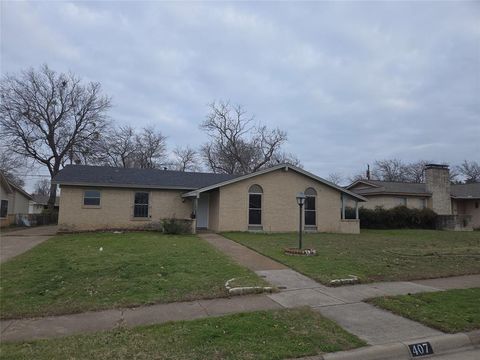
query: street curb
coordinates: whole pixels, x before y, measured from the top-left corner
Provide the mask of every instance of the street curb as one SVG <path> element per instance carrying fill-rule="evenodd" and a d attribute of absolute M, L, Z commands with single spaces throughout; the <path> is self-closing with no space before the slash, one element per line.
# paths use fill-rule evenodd
<path fill-rule="evenodd" d="M 357 349 L 350 351 L 346 351 L 322 355 L 324 356 L 320 359 L 329 360 L 374 360 L 407 359 L 411 358 L 409 356 L 408 347 L 401 343 L 390 343 L 392 344 L 379 345 L 371 346 Z"/>
<path fill-rule="evenodd" d="M 429 358 L 436 355 L 442 355 L 466 350 L 470 350 L 480 348 L 480 330 L 476 330 L 468 333 L 446 334 L 432 337 L 379 345 L 368 346 L 352 350 L 325 354 L 295 359 L 297 360 L 381 360 L 404 359 L 412 359 L 408 345 L 418 343 L 429 342 L 433 350 L 433 355 L 418 356 L 418 359 Z"/>

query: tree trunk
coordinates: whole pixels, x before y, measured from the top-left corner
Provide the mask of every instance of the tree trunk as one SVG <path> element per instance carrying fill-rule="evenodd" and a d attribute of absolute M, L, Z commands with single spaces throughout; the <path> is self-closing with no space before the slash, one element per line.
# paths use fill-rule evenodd
<path fill-rule="evenodd" d="M 47 202 L 49 212 L 53 212 L 55 204 L 56 198 L 57 188 L 57 184 L 53 184 L 53 182 L 50 187 L 50 193 L 48 203 Z"/>

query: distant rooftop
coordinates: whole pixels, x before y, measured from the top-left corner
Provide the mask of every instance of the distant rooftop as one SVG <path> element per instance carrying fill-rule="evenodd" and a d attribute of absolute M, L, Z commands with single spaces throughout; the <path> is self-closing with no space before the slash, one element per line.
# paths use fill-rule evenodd
<path fill-rule="evenodd" d="M 372 185 L 372 187 L 350 190 L 361 195 L 388 194 L 405 194 L 431 196 L 431 193 L 426 190 L 426 183 L 393 182 L 376 180 L 359 180 L 359 182 Z M 455 198 L 463 198 L 467 199 L 469 198 L 480 199 L 480 183 L 470 183 L 468 184 L 451 184 L 451 196 Z M 346 188 L 350 188 L 353 184 Z"/>
<path fill-rule="evenodd" d="M 452 197 L 462 199 L 470 199 L 468 198 L 476 199 L 480 199 L 480 183 L 468 183 L 466 184 L 452 184 L 451 187 L 451 193 Z"/>
<path fill-rule="evenodd" d="M 355 189 L 354 192 L 362 195 L 366 195 L 380 193 L 407 193 L 411 194 L 420 195 L 431 196 L 431 193 L 426 190 L 426 184 L 422 183 L 393 182 L 376 180 L 359 180 L 362 182 L 373 186 L 368 188 L 362 189 Z"/>

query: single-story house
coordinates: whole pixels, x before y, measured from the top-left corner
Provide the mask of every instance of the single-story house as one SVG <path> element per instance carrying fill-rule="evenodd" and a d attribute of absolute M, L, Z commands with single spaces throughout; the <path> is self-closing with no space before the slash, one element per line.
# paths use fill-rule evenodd
<path fill-rule="evenodd" d="M 379 206 L 387 209 L 401 205 L 411 208 L 428 208 L 443 216 L 453 216 L 452 220 L 457 224 L 452 226 L 458 229 L 480 228 L 480 183 L 456 184 L 451 184 L 448 165 L 428 164 L 425 168 L 425 183 L 390 182 L 366 179 L 356 181 L 345 188 L 368 199 L 368 202 L 362 203 L 362 207 L 373 209 Z"/>
<path fill-rule="evenodd" d="M 13 223 L 15 223 L 15 217 L 20 214 L 28 214 L 29 202 L 32 198 L 26 191 L 9 180 L 0 171 L 0 227 L 8 226 Z"/>
<path fill-rule="evenodd" d="M 359 219 L 345 219 L 345 209 L 347 201 L 355 203 L 365 201 L 364 197 L 338 186 L 300 168 L 287 164 L 280 164 L 273 167 L 245 175 L 236 175 L 174 171 L 154 169 L 143 169 L 77 165 L 69 165 L 62 169 L 51 182 L 60 185 L 59 231 L 77 231 L 107 229 L 123 229 L 148 227 L 155 223 L 167 218 L 192 219 L 193 229 L 206 229 L 217 232 L 224 231 L 257 231 L 282 232 L 297 231 L 299 227 L 299 209 L 296 198 L 297 193 L 304 192 L 306 196 L 303 220 L 305 230 L 326 232 L 359 233 Z"/>
<path fill-rule="evenodd" d="M 44 210 L 48 209 L 48 205 L 49 195 L 33 194 L 32 195 L 32 199 L 29 204 L 29 214 L 41 214 Z M 58 211 L 59 207 L 59 197 L 57 196 L 55 200 L 54 209 Z"/>

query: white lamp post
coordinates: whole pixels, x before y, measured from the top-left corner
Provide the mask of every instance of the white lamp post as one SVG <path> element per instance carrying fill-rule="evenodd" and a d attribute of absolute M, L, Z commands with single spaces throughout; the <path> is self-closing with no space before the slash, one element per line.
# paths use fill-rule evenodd
<path fill-rule="evenodd" d="M 302 249 L 302 240 L 303 228 L 302 213 L 302 209 L 306 198 L 304 193 L 303 192 L 299 192 L 296 197 L 297 203 L 299 206 L 299 249 Z"/>

